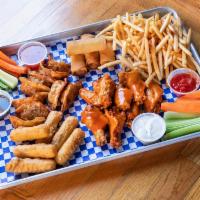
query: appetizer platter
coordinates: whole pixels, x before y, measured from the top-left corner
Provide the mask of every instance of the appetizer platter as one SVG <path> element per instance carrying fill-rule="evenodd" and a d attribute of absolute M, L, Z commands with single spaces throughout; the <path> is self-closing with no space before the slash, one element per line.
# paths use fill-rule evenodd
<path fill-rule="evenodd" d="M 175 11 L 166 7 L 161 7 L 122 16 L 67 31 L 49 36 L 38 38 L 18 44 L 13 44 L 0 48 L 0 113 L 1 117 L 0 124 L 0 189 L 5 188 L 85 167 L 123 157 L 147 151 L 200 136 L 200 92 L 199 88 L 200 80 L 200 59 L 196 50 L 191 42 L 191 29 L 185 29 L 181 23 L 180 19 Z"/>

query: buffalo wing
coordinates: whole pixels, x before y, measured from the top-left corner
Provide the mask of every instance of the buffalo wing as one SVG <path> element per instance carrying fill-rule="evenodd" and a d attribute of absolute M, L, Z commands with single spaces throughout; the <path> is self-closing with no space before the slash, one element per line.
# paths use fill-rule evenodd
<path fill-rule="evenodd" d="M 106 142 L 106 138 L 104 130 L 106 127 L 108 123 L 108 121 L 106 117 L 104 115 L 100 110 L 99 108 L 88 105 L 81 114 L 82 120 L 81 118 L 81 122 L 85 124 L 93 133 L 95 137 L 96 141 L 96 144 L 99 146 L 103 146 Z"/>

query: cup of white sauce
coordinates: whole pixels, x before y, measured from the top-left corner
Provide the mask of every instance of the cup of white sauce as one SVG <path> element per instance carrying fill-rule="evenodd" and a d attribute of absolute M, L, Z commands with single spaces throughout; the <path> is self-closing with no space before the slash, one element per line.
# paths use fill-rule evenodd
<path fill-rule="evenodd" d="M 133 132 L 137 139 L 145 145 L 151 144 L 157 141 L 162 138 L 165 133 L 166 129 L 166 125 L 164 120 L 160 115 L 153 113 L 144 113 L 139 115 L 133 120 L 131 128 Z"/>
<path fill-rule="evenodd" d="M 2 119 L 8 112 L 11 106 L 12 102 L 12 97 L 9 95 L 10 94 L 2 90 L 0 90 L 0 119 Z"/>

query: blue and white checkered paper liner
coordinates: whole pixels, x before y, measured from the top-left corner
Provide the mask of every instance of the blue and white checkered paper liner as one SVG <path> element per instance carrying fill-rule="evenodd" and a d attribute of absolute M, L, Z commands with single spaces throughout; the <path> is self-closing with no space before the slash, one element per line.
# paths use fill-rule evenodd
<path fill-rule="evenodd" d="M 80 123 L 80 128 L 84 131 L 86 135 L 84 140 L 82 144 L 78 148 L 69 162 L 69 165 L 77 165 L 84 162 L 88 162 L 92 161 L 96 159 L 121 153 L 121 152 L 133 150 L 138 148 L 142 148 L 142 143 L 137 140 L 134 136 L 129 128 L 124 128 L 121 138 L 122 138 L 122 146 L 118 149 L 113 149 L 108 143 L 102 147 L 97 146 L 93 134 L 88 129 L 85 125 L 80 122 L 81 118 L 81 111 L 85 108 L 86 104 L 79 96 L 69 110 L 65 112 L 65 116 L 70 115 L 77 117 Z M 12 126 L 9 120 L 9 114 L 4 119 L 0 121 L 0 184 L 4 184 L 8 182 L 24 178 L 29 176 L 33 176 L 33 174 L 20 174 L 16 175 L 5 171 L 5 164 L 14 156 L 12 150 L 16 144 L 10 140 L 9 136 L 12 129 Z M 110 74 L 111 77 L 117 84 L 118 80 L 117 74 L 118 74 L 120 70 L 120 66 L 118 65 L 115 67 L 101 70 L 103 71 L 95 70 L 91 71 L 82 79 L 84 88 L 92 89 L 92 82 L 96 80 L 106 73 Z M 67 39 L 53 44 L 51 43 L 47 46 L 48 50 L 53 56 L 55 60 L 60 61 L 70 62 L 69 56 L 68 58 L 65 53 L 66 45 L 66 41 L 79 38 L 77 37 L 75 38 L 67 38 Z M 175 95 L 170 92 L 170 91 L 163 82 L 162 86 L 164 90 L 164 94 L 163 98 L 171 102 L 175 100 Z M 18 89 L 10 93 L 14 99 L 16 99 L 24 97 L 18 86 Z M 69 82 L 77 81 L 78 78 L 70 75 L 68 78 Z M 15 111 L 14 108 L 11 108 L 11 115 L 13 115 Z M 12 56 L 13 59 L 17 60 L 16 54 Z M 120 52 L 118 50 L 115 55 L 118 56 Z"/>

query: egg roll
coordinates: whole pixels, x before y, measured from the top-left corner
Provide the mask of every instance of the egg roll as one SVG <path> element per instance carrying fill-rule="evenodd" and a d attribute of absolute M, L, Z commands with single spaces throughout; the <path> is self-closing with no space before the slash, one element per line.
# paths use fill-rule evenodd
<path fill-rule="evenodd" d="M 45 124 L 41 124 L 41 125 L 30 127 L 24 127 L 15 129 L 11 131 L 10 136 L 11 140 L 15 142 L 19 142 L 28 141 L 39 139 L 46 138 L 49 136 L 50 132 L 50 128 L 49 126 Z"/>
<path fill-rule="evenodd" d="M 84 54 L 94 52 L 101 51 L 106 49 L 106 39 L 102 37 L 97 37 L 99 38 L 88 38 L 83 40 L 83 39 L 71 41 L 70 40 L 67 44 L 67 54 L 70 56 L 80 54 Z"/>
<path fill-rule="evenodd" d="M 62 146 L 58 152 L 58 153 L 55 159 L 58 165 L 64 165 L 72 156 L 77 148 L 82 142 L 85 136 L 85 134 L 80 128 L 76 128 Z"/>
<path fill-rule="evenodd" d="M 112 42 L 110 41 L 108 41 L 106 47 L 106 49 L 99 52 L 100 56 L 100 64 L 103 65 L 106 63 L 110 62 L 115 61 L 115 53 L 112 48 Z"/>
<path fill-rule="evenodd" d="M 78 126 L 78 122 L 77 118 L 73 117 L 74 116 L 70 116 L 66 118 L 64 122 L 63 122 L 61 126 L 54 136 L 52 140 L 52 144 L 56 146 L 59 151 L 60 148 L 70 135 L 74 129 Z"/>
<path fill-rule="evenodd" d="M 7 163 L 5 168 L 7 172 L 20 173 L 39 173 L 54 170 L 56 167 L 56 162 L 52 159 L 41 159 L 19 158 L 14 158 L 8 163 Z"/>
<path fill-rule="evenodd" d="M 17 145 L 13 150 L 13 152 L 16 157 L 25 158 L 54 158 L 57 154 L 57 149 L 54 145 L 50 144 L 29 144 L 27 145 Z"/>
<path fill-rule="evenodd" d="M 71 71 L 73 75 L 80 76 L 80 77 L 85 75 L 87 73 L 87 69 L 86 65 L 85 56 L 82 54 L 79 54 L 71 56 Z"/>
<path fill-rule="evenodd" d="M 99 52 L 90 52 L 92 53 L 88 53 L 84 54 L 85 56 L 86 63 L 88 68 L 91 69 L 95 69 L 100 65 L 100 61 Z M 95 36 L 91 34 L 85 34 L 81 36 L 81 39 L 93 38 Z"/>

